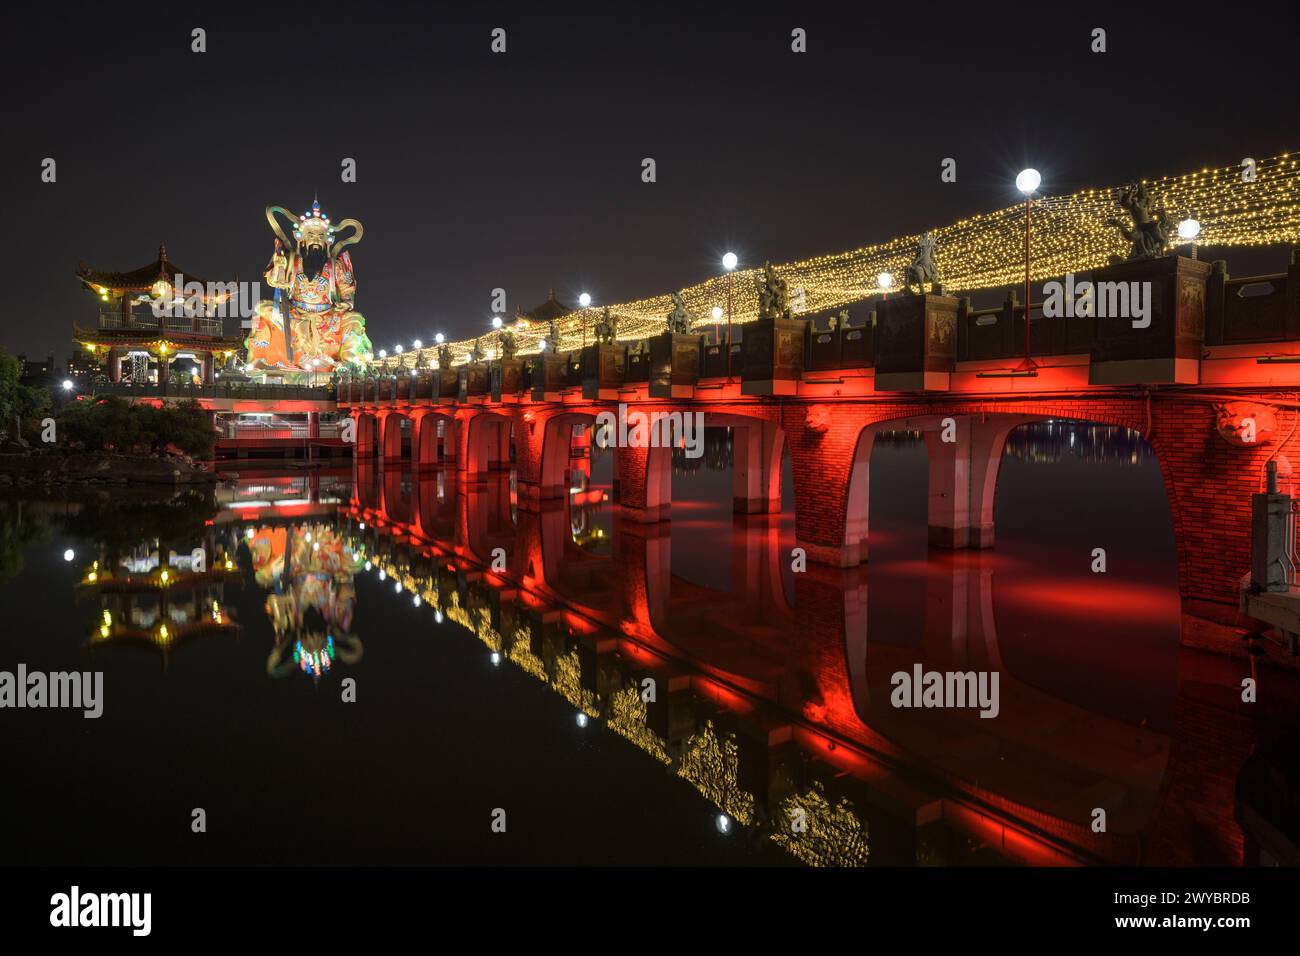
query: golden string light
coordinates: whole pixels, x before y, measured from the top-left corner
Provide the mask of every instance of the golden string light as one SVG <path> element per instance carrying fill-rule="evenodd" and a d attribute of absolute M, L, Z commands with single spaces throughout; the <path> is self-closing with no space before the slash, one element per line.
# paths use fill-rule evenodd
<path fill-rule="evenodd" d="M 1174 222 L 1191 216 L 1200 223 L 1200 246 L 1255 246 L 1300 242 L 1300 166 L 1297 158 L 1287 153 L 1256 162 L 1254 181 L 1244 181 L 1241 166 L 1229 165 L 1144 181 L 1155 207 L 1163 207 Z M 1118 206 L 1119 187 L 1087 190 L 1032 200 L 1033 236 L 1032 279 L 1039 281 L 1106 265 L 1112 255 L 1127 255 L 1129 245 L 1109 219 L 1115 217 L 1127 224 L 1129 216 Z M 1024 285 L 1024 203 L 1017 204 L 930 230 L 946 292 L 967 292 Z M 877 295 L 877 276 L 888 271 L 898 284 L 913 260 L 920 235 L 907 235 L 874 245 L 773 266 L 805 314 L 845 307 Z M 668 293 L 607 306 L 618 321 L 619 340 L 641 339 L 664 331 L 673 303 Z M 712 326 L 711 309 L 727 301 L 727 278 L 721 274 L 680 291 L 686 307 L 695 317 L 696 330 Z M 732 323 L 742 324 L 758 318 L 757 268 L 734 272 Z M 556 320 L 563 351 L 580 344 L 585 327 L 589 343 L 601 308 L 573 311 Z M 544 324 L 511 323 L 519 356 L 537 353 L 549 330 Z M 384 367 L 433 366 L 437 349 L 425 347 L 380 361 Z M 454 365 L 468 361 L 475 339 L 447 343 Z M 485 353 L 496 354 L 496 333 L 486 333 L 480 341 Z"/>

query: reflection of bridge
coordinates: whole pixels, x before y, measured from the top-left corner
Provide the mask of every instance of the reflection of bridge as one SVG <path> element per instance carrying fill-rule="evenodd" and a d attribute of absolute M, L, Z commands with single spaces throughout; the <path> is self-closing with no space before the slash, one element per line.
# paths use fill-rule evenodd
<path fill-rule="evenodd" d="M 624 402 L 635 413 L 703 413 L 705 424 L 730 426 L 735 437 L 734 498 L 738 513 L 779 510 L 781 470 L 787 455 L 794 486 L 796 542 L 814 562 L 850 568 L 868 557 L 870 455 L 877 434 L 901 427 L 924 431 L 929 454 L 929 525 L 932 544 L 950 548 L 983 548 L 993 545 L 993 503 L 999 465 L 1008 434 L 1017 424 L 1047 418 L 1070 418 L 1123 426 L 1146 437 L 1160 462 L 1175 530 L 1186 642 L 1240 654 L 1243 619 L 1237 611 L 1239 582 L 1250 565 L 1250 494 L 1262 490 L 1264 463 L 1300 454 L 1300 406 L 1292 392 L 1300 389 L 1300 259 L 1285 274 L 1233 280 L 1219 264 L 1173 258 L 1113 267 L 1128 280 L 1153 283 L 1150 327 L 1135 330 L 1127 320 L 1047 318 L 1030 312 L 1030 338 L 1036 369 L 1018 372 L 1026 309 L 1011 297 L 1001 309 L 973 310 L 964 299 L 907 295 L 880 302 L 867 325 L 818 331 L 803 320 L 773 319 L 751 323 L 729 351 L 698 336 L 664 334 L 642 342 L 592 345 L 579 351 L 429 370 L 390 363 L 380 374 L 339 383 L 339 405 L 357 419 L 357 452 L 427 467 L 454 460 L 462 484 L 514 464 L 524 507 L 563 496 L 571 430 Z M 653 524 L 671 516 L 671 449 L 620 446 L 615 452 L 615 482 L 622 516 Z M 1216 406 L 1229 401 L 1252 402 L 1262 430 L 1255 444 L 1232 443 L 1219 435 Z M 1281 421 L 1274 435 L 1265 424 L 1274 414 Z"/>
<path fill-rule="evenodd" d="M 815 785 L 832 804 L 846 796 L 871 822 L 873 852 L 890 827 L 880 820 L 905 821 L 907 852 L 924 854 L 937 826 L 1017 860 L 1037 862 L 1147 861 L 1164 832 L 1196 830 L 1223 860 L 1239 859 L 1241 836 L 1231 818 L 1233 768 L 1221 762 L 1213 779 L 1226 778 L 1228 790 L 1207 781 L 1203 717 L 1189 698 L 1173 739 L 1097 713 L 1018 681 L 1002 659 L 992 612 L 991 571 L 980 557 L 930 565 L 925 635 L 915 648 L 872 640 L 867 628 L 867 572 L 818 570 L 794 576 L 792 598 L 781 583 L 785 563 L 774 524 L 763 518 L 737 518 L 736 535 L 726 535 L 732 583 L 725 593 L 695 585 L 671 574 L 671 541 L 662 524 L 617 523 L 610 557 L 595 556 L 573 542 L 571 507 L 562 499 L 515 510 L 506 477 L 460 482 L 450 467 L 424 475 L 358 466 L 352 515 L 378 570 L 478 635 L 492 650 L 552 684 L 582 712 L 598 717 L 659 760 L 671 760 L 694 740 L 705 717 L 736 733 L 741 761 L 735 780 L 695 785 L 727 810 L 742 791 L 774 819 Z M 888 706 L 889 674 L 918 662 L 931 669 L 994 669 L 1002 672 L 1002 714 L 991 722 L 959 711 L 899 712 Z M 668 691 L 630 728 L 619 696 L 648 676 Z M 1177 802 L 1189 779 L 1209 788 L 1203 801 Z M 1108 808 L 1108 833 L 1090 831 L 1091 809 Z M 505 570 L 491 570 L 503 551 Z"/>

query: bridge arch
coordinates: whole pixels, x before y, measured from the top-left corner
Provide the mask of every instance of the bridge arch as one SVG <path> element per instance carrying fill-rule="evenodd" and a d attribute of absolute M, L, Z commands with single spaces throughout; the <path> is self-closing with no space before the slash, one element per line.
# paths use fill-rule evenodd
<path fill-rule="evenodd" d="M 780 511 L 782 470 L 786 445 L 785 432 L 778 416 L 741 408 L 722 411 L 702 411 L 705 428 L 725 427 L 732 430 L 733 509 L 737 514 L 776 513 Z M 647 448 L 617 448 L 616 466 L 619 483 L 620 504 L 627 515 L 639 521 L 650 522 L 664 520 L 670 516 L 672 496 L 672 447 L 654 446 Z M 652 408 L 655 412 L 679 412 L 685 415 L 697 414 L 701 410 L 688 407 Z M 702 442 L 704 437 L 701 429 L 698 439 Z"/>
<path fill-rule="evenodd" d="M 571 459 L 571 443 L 573 428 L 577 426 L 591 426 L 596 422 L 595 413 L 591 411 L 571 412 L 566 411 L 548 417 L 544 423 L 536 472 L 538 496 L 542 498 L 556 498 L 566 496 L 569 487 L 568 468 Z"/>
<path fill-rule="evenodd" d="M 414 418 L 411 453 L 413 463 L 418 467 L 430 467 L 455 460 L 458 441 L 456 416 L 448 412 L 421 409 Z"/>
<path fill-rule="evenodd" d="M 388 410 L 382 413 L 382 433 L 380 437 L 382 444 L 382 456 L 385 461 L 399 461 L 404 458 L 403 449 L 403 434 L 402 425 L 403 421 L 413 421 L 407 412 L 396 410 Z"/>
<path fill-rule="evenodd" d="M 457 415 L 457 436 L 459 440 L 457 463 L 463 479 L 467 481 L 476 481 L 487 477 L 490 471 L 508 469 L 511 461 L 511 446 L 513 438 L 513 420 L 510 415 L 493 411 L 475 410 L 466 415 Z"/>

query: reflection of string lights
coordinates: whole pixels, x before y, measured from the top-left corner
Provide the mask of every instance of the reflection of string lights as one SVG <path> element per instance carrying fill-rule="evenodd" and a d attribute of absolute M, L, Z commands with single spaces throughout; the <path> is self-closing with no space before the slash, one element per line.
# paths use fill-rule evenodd
<path fill-rule="evenodd" d="M 1300 241 L 1300 170 L 1297 159 L 1285 154 L 1257 162 L 1255 181 L 1242 182 L 1240 166 L 1232 165 L 1143 181 L 1153 197 L 1175 220 L 1196 213 L 1199 246 L 1256 246 Z M 1107 265 L 1110 255 L 1126 255 L 1129 243 L 1105 220 L 1119 213 L 1116 188 L 1082 190 L 1068 195 L 1033 199 L 1034 244 L 1032 279 L 1040 280 Z M 1024 204 L 1019 204 L 928 230 L 936 243 L 946 289 L 965 292 L 1016 285 L 1024 281 Z M 776 265 L 775 269 L 791 288 L 803 288 L 805 311 L 815 312 L 842 307 L 878 293 L 881 274 L 902 275 L 914 257 L 919 235 L 909 235 L 852 250 Z M 757 318 L 758 296 L 752 280 L 761 270 L 750 269 L 717 276 L 680 291 L 687 309 L 696 315 L 697 328 L 710 322 L 711 306 L 725 298 L 729 276 L 736 276 L 731 322 L 744 323 Z M 619 339 L 639 339 L 662 331 L 673 304 L 669 293 L 608 306 L 617 319 Z M 518 355 L 538 352 L 547 329 L 515 326 Z M 579 309 L 556 320 L 562 339 L 581 335 L 582 314 Z M 474 339 L 446 344 L 456 364 L 468 359 Z M 424 349 L 426 363 L 437 357 Z"/>

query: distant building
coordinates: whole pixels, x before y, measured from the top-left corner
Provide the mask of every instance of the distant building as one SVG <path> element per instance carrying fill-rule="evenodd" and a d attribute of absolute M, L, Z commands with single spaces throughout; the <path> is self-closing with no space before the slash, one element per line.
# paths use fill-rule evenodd
<path fill-rule="evenodd" d="M 53 354 L 49 355 L 43 360 L 28 359 L 24 353 L 17 356 L 21 368 L 20 379 L 21 383 L 26 385 L 50 388 L 57 371 Z"/>
<path fill-rule="evenodd" d="M 96 372 L 102 371 L 103 367 L 94 354 L 77 350 L 67 361 L 66 370 L 67 377 L 74 380 L 89 381 Z"/>
<path fill-rule="evenodd" d="M 530 323 L 546 323 L 553 319 L 557 319 L 572 312 L 572 307 L 561 302 L 557 299 L 554 289 L 551 289 L 547 300 L 543 304 L 526 311 L 516 309 L 516 320 L 520 318 L 526 319 Z"/>

